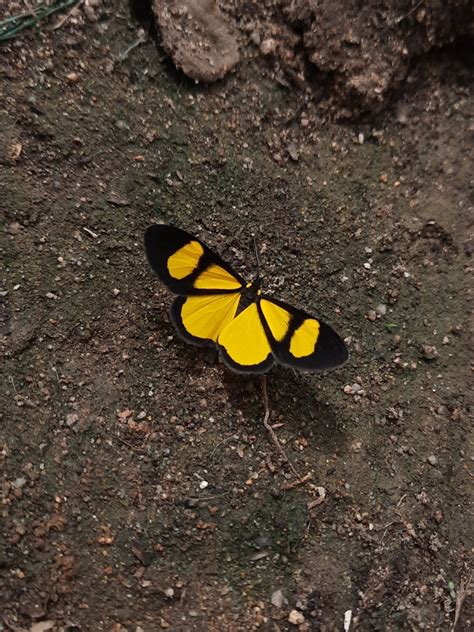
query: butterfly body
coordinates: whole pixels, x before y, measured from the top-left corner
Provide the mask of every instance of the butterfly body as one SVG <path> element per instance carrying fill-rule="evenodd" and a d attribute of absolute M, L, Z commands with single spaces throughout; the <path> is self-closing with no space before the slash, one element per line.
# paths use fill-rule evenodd
<path fill-rule="evenodd" d="M 347 349 L 340 337 L 330 326 L 303 311 L 262 293 L 259 278 L 248 283 L 225 262 L 198 239 L 185 231 L 169 225 L 155 225 L 149 227 L 145 234 L 145 248 L 150 265 L 161 280 L 171 291 L 178 295 L 171 307 L 171 319 L 181 337 L 187 341 L 199 345 L 216 344 L 227 366 L 235 371 L 245 373 L 262 373 L 268 371 L 275 362 L 301 370 L 316 371 L 334 368 L 342 364 L 348 357 Z"/>

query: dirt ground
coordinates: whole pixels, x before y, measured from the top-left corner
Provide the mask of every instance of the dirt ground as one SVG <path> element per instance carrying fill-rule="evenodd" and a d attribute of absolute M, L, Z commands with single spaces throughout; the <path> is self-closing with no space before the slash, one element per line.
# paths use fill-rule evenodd
<path fill-rule="evenodd" d="M 279 81 L 265 57 L 244 58 L 231 75 L 209 88 L 193 84 L 177 73 L 152 38 L 123 54 L 140 37 L 125 2 L 113 0 L 97 22 L 69 19 L 55 31 L 48 22 L 1 46 L 0 68 L 0 206 L 3 217 L 0 324 L 4 353 L 0 424 L 2 496 L 0 567 L 0 630 L 139 631 L 342 630 L 351 616 L 350 631 L 471 630 L 474 617 L 470 587 L 472 468 L 469 380 L 470 368 L 469 292 L 472 269 L 472 102 L 469 52 L 454 45 L 422 56 L 412 66 L 403 87 L 382 113 L 342 125 L 332 121 L 312 91 Z M 144 257 L 143 232 L 153 222 L 173 223 L 198 235 L 249 278 L 255 273 L 252 234 L 259 244 L 266 291 L 327 319 L 345 338 L 352 356 L 344 368 L 313 376 L 277 367 L 267 376 L 272 422 L 296 470 L 307 479 L 299 484 L 264 429 L 261 379 L 233 375 L 209 354 L 179 341 L 167 316 L 171 298 L 151 272 Z"/>

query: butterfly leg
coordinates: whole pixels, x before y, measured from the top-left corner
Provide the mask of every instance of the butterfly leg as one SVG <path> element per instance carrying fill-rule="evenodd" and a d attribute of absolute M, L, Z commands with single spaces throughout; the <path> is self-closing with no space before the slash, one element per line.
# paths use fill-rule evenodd
<path fill-rule="evenodd" d="M 277 449 L 280 453 L 285 461 L 286 461 L 292 472 L 296 476 L 297 480 L 302 478 L 295 468 L 292 463 L 288 457 L 275 432 L 269 422 L 270 414 L 267 386 L 266 375 L 262 375 L 262 388 L 264 408 L 265 412 L 264 414 L 263 423 L 265 427 L 269 433 Z"/>

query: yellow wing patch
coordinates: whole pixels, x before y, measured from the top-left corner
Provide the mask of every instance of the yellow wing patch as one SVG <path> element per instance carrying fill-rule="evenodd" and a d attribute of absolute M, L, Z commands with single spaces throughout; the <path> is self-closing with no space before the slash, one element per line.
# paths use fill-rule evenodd
<path fill-rule="evenodd" d="M 218 338 L 218 343 L 224 350 L 232 361 L 237 365 L 244 367 L 250 367 L 258 365 L 264 362 L 271 353 L 271 348 L 262 325 L 256 304 L 253 303 L 245 309 L 228 325 L 222 330 Z"/>
<path fill-rule="evenodd" d="M 181 309 L 180 315 L 183 327 L 190 335 L 200 339 L 217 341 L 220 333 L 234 319 L 240 298 L 240 293 L 233 293 L 233 294 L 197 296 L 193 296 L 187 297 Z"/>
<path fill-rule="evenodd" d="M 319 335 L 320 326 L 318 321 L 314 319 L 305 319 L 301 325 L 296 329 L 291 338 L 290 345 L 290 352 L 294 357 L 299 358 L 311 355 L 315 350 L 316 345 Z"/>
<path fill-rule="evenodd" d="M 167 263 L 168 272 L 172 278 L 180 280 L 191 274 L 197 267 L 200 259 L 204 252 L 204 250 L 200 243 L 196 241 L 191 241 L 180 248 L 168 258 Z"/>
<path fill-rule="evenodd" d="M 200 274 L 194 283 L 194 287 L 198 289 L 221 290 L 234 290 L 239 289 L 243 286 L 235 277 L 220 266 L 216 264 L 212 264 Z"/>
<path fill-rule="evenodd" d="M 273 302 L 262 299 L 260 305 L 266 321 L 274 338 L 277 342 L 281 342 L 287 333 L 291 316 L 291 315 L 287 310 L 282 307 L 277 305 Z"/>

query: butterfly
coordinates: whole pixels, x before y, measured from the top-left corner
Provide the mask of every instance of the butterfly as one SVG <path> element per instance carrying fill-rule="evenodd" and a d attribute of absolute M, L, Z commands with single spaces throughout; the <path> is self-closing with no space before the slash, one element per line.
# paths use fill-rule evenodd
<path fill-rule="evenodd" d="M 224 363 L 231 369 L 240 373 L 259 374 L 267 371 L 276 363 L 301 370 L 316 371 L 331 369 L 343 364 L 348 359 L 348 350 L 339 335 L 327 324 L 303 311 L 261 292 L 259 277 L 249 283 L 200 240 L 187 232 L 171 225 L 152 225 L 145 231 L 145 251 L 152 269 L 167 288 L 177 296 L 170 309 L 171 319 L 179 335 L 188 342 L 202 346 L 213 344 L 219 349 Z"/>

